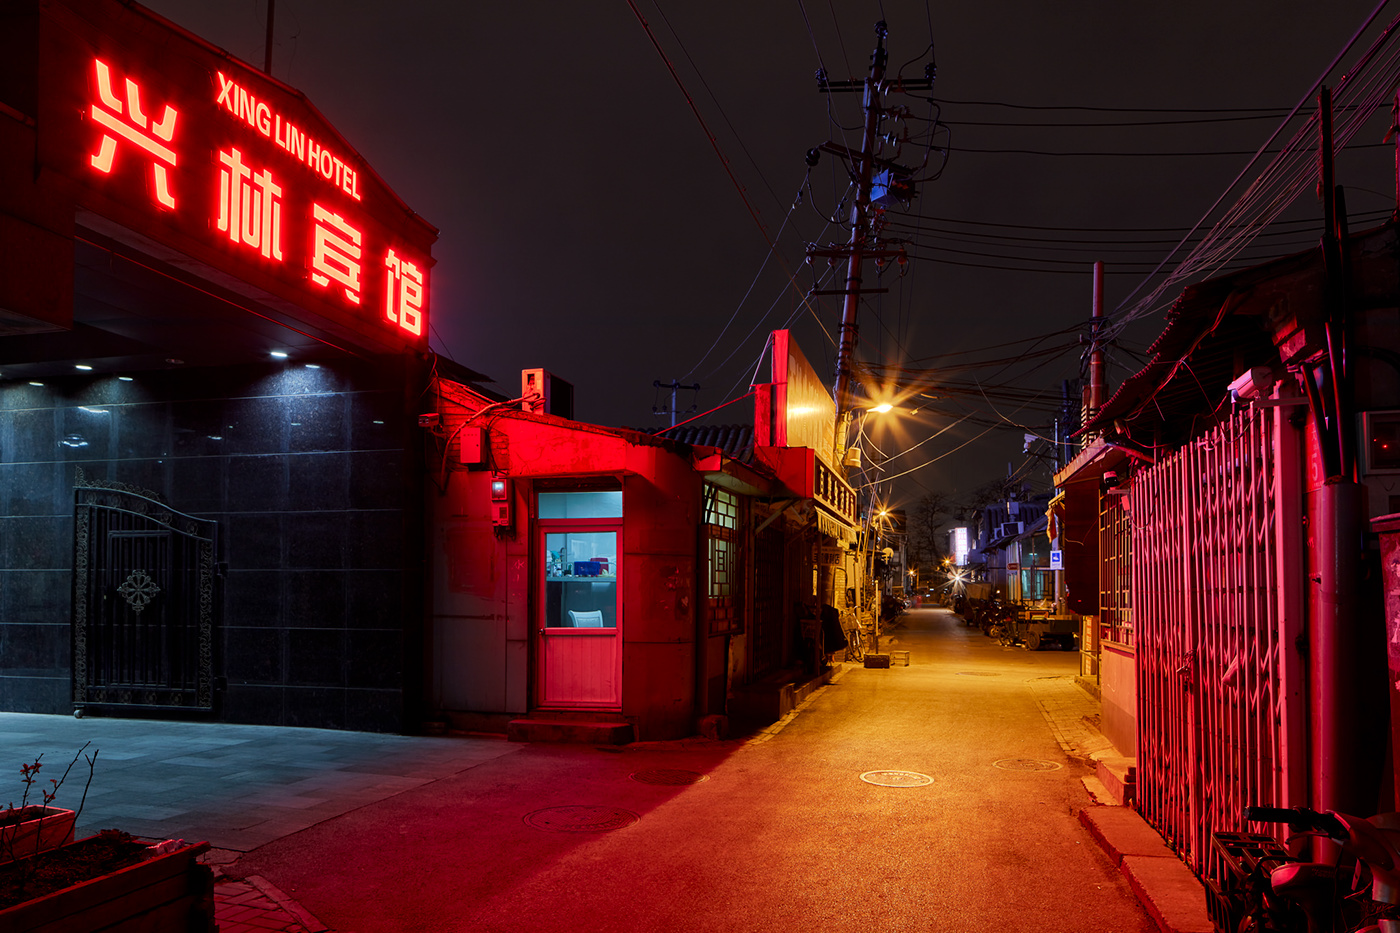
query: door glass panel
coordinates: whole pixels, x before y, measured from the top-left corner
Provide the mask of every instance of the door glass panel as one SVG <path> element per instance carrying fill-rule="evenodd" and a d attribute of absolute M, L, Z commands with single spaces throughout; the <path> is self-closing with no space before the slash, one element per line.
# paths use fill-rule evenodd
<path fill-rule="evenodd" d="M 551 628 L 617 628 L 617 531 L 566 532 L 545 534 L 545 626 Z"/>

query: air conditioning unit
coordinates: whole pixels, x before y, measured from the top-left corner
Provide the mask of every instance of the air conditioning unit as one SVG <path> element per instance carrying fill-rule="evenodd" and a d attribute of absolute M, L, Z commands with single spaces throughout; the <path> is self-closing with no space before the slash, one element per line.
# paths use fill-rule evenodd
<path fill-rule="evenodd" d="M 521 371 L 521 384 L 522 410 L 534 413 L 550 414 L 569 419 L 574 418 L 574 388 L 571 383 L 563 380 L 543 369 L 528 369 Z"/>
<path fill-rule="evenodd" d="M 1002 538 L 1021 534 L 1024 530 L 1024 522 L 1008 522 L 1000 525 L 998 536 Z"/>

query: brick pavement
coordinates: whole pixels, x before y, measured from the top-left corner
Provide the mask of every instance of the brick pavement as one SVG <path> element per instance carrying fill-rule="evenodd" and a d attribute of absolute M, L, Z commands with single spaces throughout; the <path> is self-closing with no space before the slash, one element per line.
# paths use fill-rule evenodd
<path fill-rule="evenodd" d="M 217 880 L 215 890 L 216 920 L 220 933 L 326 933 L 328 928 L 266 880 L 255 875 L 240 881 L 223 878 Z"/>

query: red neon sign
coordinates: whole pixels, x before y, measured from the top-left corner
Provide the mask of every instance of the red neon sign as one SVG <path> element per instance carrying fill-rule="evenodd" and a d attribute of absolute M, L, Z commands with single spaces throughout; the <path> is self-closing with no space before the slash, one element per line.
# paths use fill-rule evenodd
<path fill-rule="evenodd" d="M 227 232 L 231 241 L 256 248 L 266 258 L 282 261 L 281 236 L 281 188 L 275 183 L 268 169 L 256 173 L 244 163 L 239 148 L 220 152 L 219 213 L 217 229 Z"/>
<path fill-rule="evenodd" d="M 161 75 L 161 82 L 116 74 L 104 58 L 90 58 L 92 81 L 83 109 L 100 135 L 87 159 L 92 169 L 112 179 L 101 190 L 108 197 L 138 210 L 134 222 L 151 201 L 132 195 L 119 176 L 137 169 L 117 157 L 131 155 L 149 165 L 149 196 L 161 209 L 162 224 L 151 231 L 176 233 L 176 242 L 216 248 L 231 262 L 256 263 L 257 274 L 271 275 L 279 285 L 299 294 L 303 308 L 328 317 L 374 324 L 366 334 L 387 327 L 402 337 L 422 337 L 428 304 L 428 254 L 412 245 L 425 237 L 413 224 L 404 225 L 402 206 L 351 164 L 351 154 L 329 128 L 317 129 L 319 116 L 297 98 L 276 87 L 256 93 L 241 79 L 210 68 L 210 92 L 204 103 L 180 103 L 178 89 L 191 87 L 190 79 Z M 156 88 L 177 88 L 174 100 L 162 101 L 159 121 L 147 114 L 161 94 Z M 232 268 L 256 279 L 251 270 Z M 174 138 L 178 118 L 181 138 Z"/>
<path fill-rule="evenodd" d="M 140 87 L 128 77 L 125 81 L 125 113 L 122 100 L 113 93 L 110 69 L 103 61 L 95 59 L 96 80 L 100 104 L 95 102 L 91 107 L 91 118 L 105 129 L 98 153 L 90 157 L 91 166 L 104 173 L 111 173 L 117 146 L 117 136 L 126 139 L 153 157 L 153 186 L 155 199 L 166 209 L 175 209 L 175 200 L 169 189 L 167 166 L 173 168 L 176 164 L 176 152 L 163 143 L 171 143 L 174 134 L 177 112 L 171 105 L 166 105 L 160 123 L 152 123 L 140 107 Z"/>
<path fill-rule="evenodd" d="M 424 292 L 424 284 L 421 270 L 413 263 L 397 256 L 391 247 L 386 256 L 385 264 L 391 274 L 386 279 L 386 293 L 385 308 L 387 319 L 413 334 L 420 335 L 422 331 L 422 316 Z"/>
<path fill-rule="evenodd" d="M 220 72 L 216 72 L 219 88 L 215 103 L 265 137 L 273 140 L 280 147 L 357 201 L 363 200 L 359 188 L 359 173 L 326 146 L 289 120 L 265 100 L 260 100 L 251 92 Z"/>
<path fill-rule="evenodd" d="M 314 227 L 310 278 L 317 285 L 327 288 L 332 280 L 344 286 L 344 296 L 354 304 L 360 304 L 360 279 L 361 233 L 350 225 L 339 215 L 317 203 L 313 205 Z"/>

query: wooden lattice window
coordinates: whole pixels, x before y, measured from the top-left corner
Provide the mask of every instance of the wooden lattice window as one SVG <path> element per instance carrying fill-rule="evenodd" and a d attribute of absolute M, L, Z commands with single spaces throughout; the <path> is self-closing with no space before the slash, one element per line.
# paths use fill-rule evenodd
<path fill-rule="evenodd" d="M 706 608 L 709 634 L 716 635 L 741 632 L 744 628 L 743 601 L 744 562 L 741 551 L 742 542 L 740 534 L 743 503 L 738 496 L 726 490 L 706 484 L 705 491 L 704 523 L 707 561 L 706 586 Z"/>

